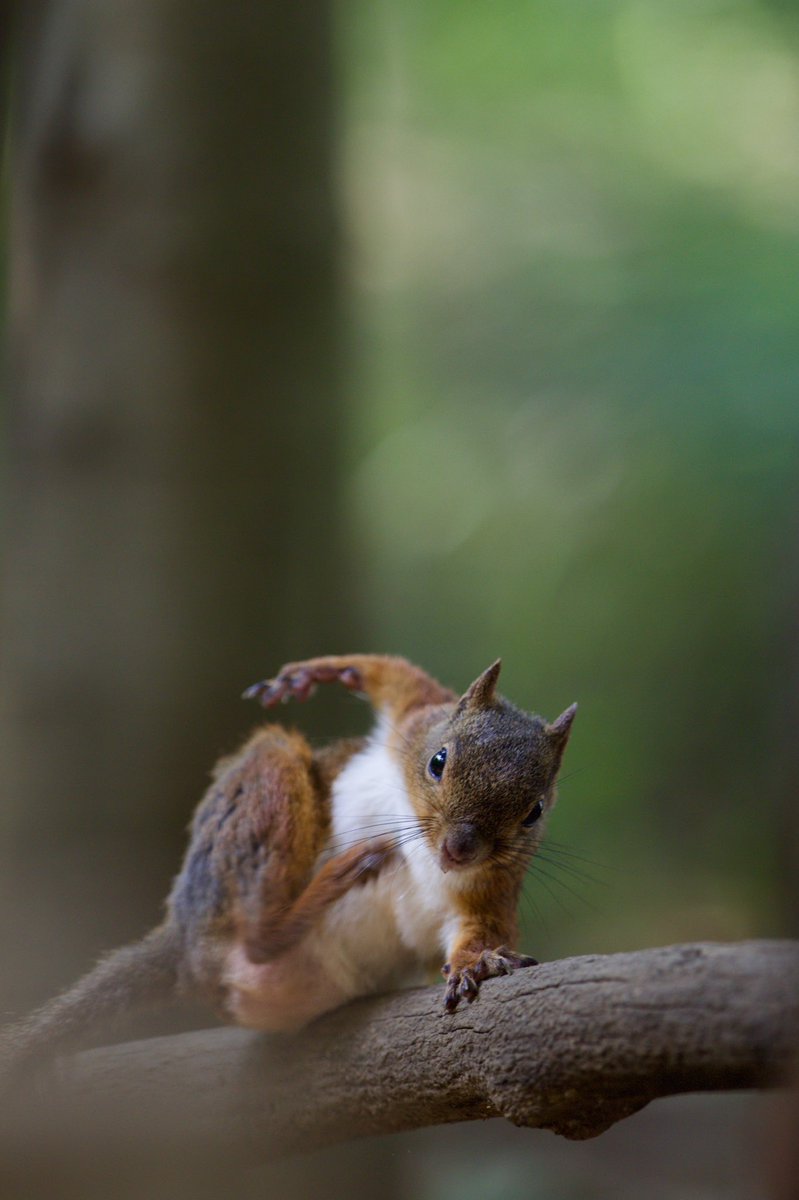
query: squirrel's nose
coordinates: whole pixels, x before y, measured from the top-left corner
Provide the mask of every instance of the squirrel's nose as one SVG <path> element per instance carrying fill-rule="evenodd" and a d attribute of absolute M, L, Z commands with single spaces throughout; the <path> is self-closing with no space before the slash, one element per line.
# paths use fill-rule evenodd
<path fill-rule="evenodd" d="M 480 849 L 482 840 L 475 826 L 467 822 L 462 822 L 453 827 L 445 836 L 442 847 L 442 859 L 452 866 L 459 866 L 471 864 L 477 856 Z"/>

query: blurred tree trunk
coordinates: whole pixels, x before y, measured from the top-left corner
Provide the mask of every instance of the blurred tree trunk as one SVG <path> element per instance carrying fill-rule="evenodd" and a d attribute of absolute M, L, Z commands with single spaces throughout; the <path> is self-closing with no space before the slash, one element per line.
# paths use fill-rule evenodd
<path fill-rule="evenodd" d="M 341 513 L 342 295 L 334 172 L 335 114 L 330 3 L 193 4 L 186 0 L 52 0 L 18 7 L 12 95 L 9 368 L 2 481 L 5 521 L 0 678 L 0 942 L 5 956 L 0 988 L 0 1011 L 17 1011 L 87 967 L 90 956 L 157 921 L 191 808 L 204 789 L 211 766 L 260 716 L 239 699 L 243 687 L 287 659 L 354 643 L 344 599 L 348 577 Z"/>
<path fill-rule="evenodd" d="M 89 827 L 151 831 L 182 824 L 213 760 L 257 717 L 238 701 L 241 688 L 285 659 L 342 645 L 347 630 L 341 599 L 347 572 L 341 547 L 339 430 L 341 393 L 338 245 L 334 191 L 329 2 L 196 5 L 185 0 L 52 0 L 24 12 L 14 102 L 9 439 L 2 679 L 2 820 L 7 830 L 38 837 Z"/>

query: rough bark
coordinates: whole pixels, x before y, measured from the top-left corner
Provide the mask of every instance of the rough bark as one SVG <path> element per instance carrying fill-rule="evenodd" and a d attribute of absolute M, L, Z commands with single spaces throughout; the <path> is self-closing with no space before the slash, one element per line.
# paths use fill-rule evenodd
<path fill-rule="evenodd" d="M 699 944 L 559 961 L 484 984 L 477 1002 L 451 1016 L 442 1013 L 440 988 L 419 989 L 361 1002 L 334 1012 L 298 1036 L 269 1038 L 233 1029 L 206 1031 L 91 1051 L 64 1063 L 63 1094 L 70 1096 L 69 1146 L 101 1134 L 103 1147 L 134 1143 L 137 1148 L 197 1147 L 249 1160 L 262 1160 L 358 1136 L 406 1130 L 446 1122 L 503 1117 L 519 1125 L 548 1128 L 573 1139 L 595 1136 L 656 1098 L 680 1092 L 765 1087 L 779 1083 L 788 1064 L 799 1026 L 799 943 L 764 940 L 733 945 Z M 68 1128 L 43 1112 L 41 1095 L 27 1134 L 39 1155 L 44 1132 Z M 25 1124 L 15 1130 L 16 1145 L 25 1144 Z"/>

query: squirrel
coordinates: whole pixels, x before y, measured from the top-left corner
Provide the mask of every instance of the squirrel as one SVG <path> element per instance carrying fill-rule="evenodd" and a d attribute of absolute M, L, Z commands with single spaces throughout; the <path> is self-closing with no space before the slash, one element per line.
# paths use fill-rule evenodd
<path fill-rule="evenodd" d="M 495 692 L 501 661 L 489 666 L 460 697 L 402 657 L 358 655 L 318 657 L 284 666 L 275 678 L 258 683 L 243 693 L 268 709 L 287 699 L 306 700 L 320 683 L 337 682 L 369 699 L 378 716 L 372 734 L 313 749 L 301 733 L 270 723 L 260 727 L 238 752 L 219 761 L 191 823 L 188 849 L 167 901 L 165 920 L 141 940 L 110 953 L 74 987 L 0 1032 L 0 1075 L 65 1049 L 96 1028 L 135 1010 L 157 1006 L 182 995 L 207 1000 L 224 1020 L 259 1031 L 293 1031 L 353 998 L 424 980 L 444 960 L 444 1010 L 454 1012 L 461 1000 L 474 1001 L 484 979 L 538 964 L 515 950 L 516 911 L 523 880 L 556 797 L 556 779 L 577 706 L 572 704 L 552 724 L 520 710 Z"/>

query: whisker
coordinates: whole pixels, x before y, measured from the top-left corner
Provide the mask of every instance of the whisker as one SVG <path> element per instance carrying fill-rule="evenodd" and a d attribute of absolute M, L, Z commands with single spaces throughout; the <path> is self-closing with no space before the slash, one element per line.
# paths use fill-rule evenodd
<path fill-rule="evenodd" d="M 533 897 L 527 889 L 523 888 L 520 895 L 520 903 L 522 908 L 527 911 L 528 917 L 531 912 L 533 920 L 542 927 L 547 936 L 551 935 L 549 925 L 545 917 L 541 912 Z"/>
<path fill-rule="evenodd" d="M 566 891 L 582 904 L 592 911 L 598 911 L 597 906 L 558 876 L 545 870 L 542 866 L 534 864 L 533 870 L 533 874 L 537 873 L 541 879 L 546 878 L 553 883 L 558 885 Z"/>
<path fill-rule="evenodd" d="M 353 831 L 364 829 L 369 829 L 380 826 L 392 825 L 397 827 L 410 824 L 419 825 L 425 822 L 425 818 L 391 816 L 387 816 L 359 824 L 351 827 Z"/>
<path fill-rule="evenodd" d="M 569 857 L 574 859 L 605 870 L 615 870 L 617 868 L 610 864 L 599 861 L 574 852 L 567 844 L 559 842 L 547 837 L 545 843 L 547 848 L 564 857 Z"/>
<path fill-rule="evenodd" d="M 403 744 L 409 751 L 414 752 L 414 748 L 409 738 L 400 731 L 400 730 L 385 714 L 381 713 L 379 717 L 391 731 Z"/>
<path fill-rule="evenodd" d="M 340 831 L 337 837 L 333 835 L 338 844 L 342 844 L 344 840 L 357 841 L 365 837 L 371 837 L 396 833 L 401 833 L 413 829 L 419 828 L 416 823 L 409 823 L 401 824 L 390 822 L 381 823 L 377 822 L 371 824 Z"/>
<path fill-rule="evenodd" d="M 606 880 L 600 879 L 568 863 L 562 862 L 547 855 L 546 851 L 539 851 L 536 856 L 540 860 L 547 863 L 556 869 L 568 874 L 576 880 L 587 883 L 591 883 L 606 888 L 611 886 L 610 881 Z"/>
<path fill-rule="evenodd" d="M 554 862 L 539 851 L 533 855 L 530 851 L 523 847 L 511 845 L 501 847 L 495 859 L 509 869 L 519 870 L 522 866 L 531 876 L 535 875 L 552 898 L 558 902 L 560 907 L 573 918 L 574 914 L 550 885 L 557 885 L 594 912 L 598 907 L 560 877 L 557 872 L 568 873 L 579 882 L 584 882 L 583 873 L 569 864 Z M 595 881 L 590 876 L 591 882 L 604 883 L 600 880 Z M 544 864 L 552 868 L 550 872 Z"/>
<path fill-rule="evenodd" d="M 433 823 L 432 819 L 408 816 L 386 815 L 386 816 L 351 826 L 346 832 L 354 832 L 381 827 L 391 826 L 396 828 L 411 827 L 428 827 Z"/>
<path fill-rule="evenodd" d="M 365 845 L 372 841 L 388 841 L 392 848 L 402 844 L 403 840 L 407 838 L 414 839 L 420 835 L 412 831 L 405 833 L 387 833 L 383 835 L 360 837 L 347 842 L 342 841 L 334 843 L 333 852 L 338 853 L 351 849 L 360 845 Z"/>
<path fill-rule="evenodd" d="M 537 874 L 538 882 L 542 885 L 552 899 L 571 919 L 575 919 L 575 914 L 549 884 L 544 876 L 539 872 L 532 871 L 531 875 Z"/>
<path fill-rule="evenodd" d="M 394 842 L 394 848 L 398 849 L 403 847 L 412 845 L 421 841 L 422 835 L 421 831 L 417 831 L 415 832 L 406 834 L 397 838 Z"/>
<path fill-rule="evenodd" d="M 557 782 L 558 786 L 560 786 L 564 783 L 587 770 L 588 769 L 587 765 L 583 765 L 576 768 L 565 775 L 559 776 Z"/>

